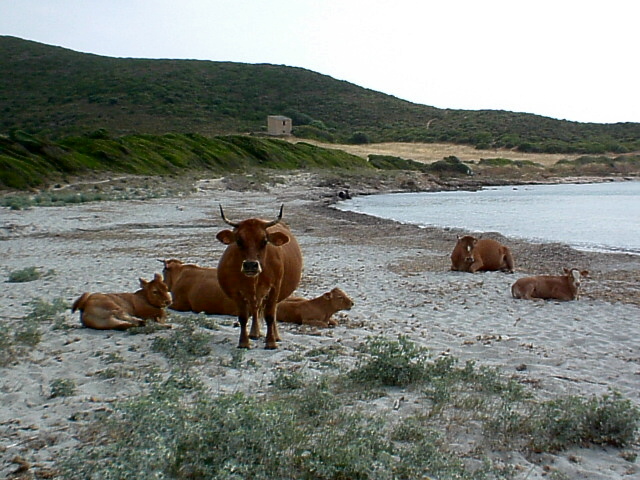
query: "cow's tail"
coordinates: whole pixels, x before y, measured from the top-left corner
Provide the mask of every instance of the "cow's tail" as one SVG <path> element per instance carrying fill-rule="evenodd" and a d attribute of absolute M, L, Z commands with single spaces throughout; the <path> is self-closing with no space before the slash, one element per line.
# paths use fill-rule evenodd
<path fill-rule="evenodd" d="M 80 310 L 80 311 L 84 310 L 84 309 L 86 302 L 90 295 L 90 293 L 83 293 L 74 303 L 72 306 L 72 312 L 75 312 L 76 310 Z"/>

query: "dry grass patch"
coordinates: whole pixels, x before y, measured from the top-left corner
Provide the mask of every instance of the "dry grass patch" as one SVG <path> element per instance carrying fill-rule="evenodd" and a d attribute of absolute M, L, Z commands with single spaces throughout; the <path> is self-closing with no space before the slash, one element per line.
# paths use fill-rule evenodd
<path fill-rule="evenodd" d="M 525 153 L 507 149 L 492 149 L 484 150 L 465 145 L 445 144 L 435 143 L 431 144 L 421 143 L 397 142 L 358 145 L 338 144 L 330 144 L 309 140 L 291 139 L 295 142 L 302 141 L 329 149 L 338 149 L 365 158 L 372 154 L 379 155 L 390 155 L 425 163 L 431 163 L 450 156 L 455 156 L 466 162 L 478 162 L 482 159 L 493 158 L 505 158 L 515 161 L 525 161 L 538 163 L 546 167 L 554 165 L 561 160 L 574 160 L 580 155 Z"/>

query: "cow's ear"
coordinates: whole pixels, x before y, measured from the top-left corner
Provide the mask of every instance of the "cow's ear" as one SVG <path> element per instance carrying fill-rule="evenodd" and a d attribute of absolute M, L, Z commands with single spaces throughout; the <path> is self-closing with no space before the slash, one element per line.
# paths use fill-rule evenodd
<path fill-rule="evenodd" d="M 276 246 L 282 246 L 288 243 L 290 239 L 289 240 L 289 236 L 282 232 L 274 232 L 269 234 L 268 235 L 268 241 L 272 244 Z"/>
<path fill-rule="evenodd" d="M 565 274 L 569 274 L 570 273 L 570 269 L 569 269 L 565 267 L 563 267 L 563 271 Z"/>
<path fill-rule="evenodd" d="M 140 277 L 139 280 L 140 285 L 143 289 L 144 288 L 148 285 L 148 281 Z"/>
<path fill-rule="evenodd" d="M 228 245 L 232 244 L 235 240 L 235 236 L 233 232 L 233 231 L 227 229 L 227 230 L 220 231 L 216 236 L 217 239 L 221 242 L 226 245 Z"/>
<path fill-rule="evenodd" d="M 332 296 L 333 296 L 331 292 L 327 292 L 322 295 L 322 297 L 326 300 L 331 300 Z"/>
<path fill-rule="evenodd" d="M 582 272 L 581 270 L 581 275 L 585 277 L 587 277 L 589 273 L 589 271 L 587 270 L 583 270 Z"/>

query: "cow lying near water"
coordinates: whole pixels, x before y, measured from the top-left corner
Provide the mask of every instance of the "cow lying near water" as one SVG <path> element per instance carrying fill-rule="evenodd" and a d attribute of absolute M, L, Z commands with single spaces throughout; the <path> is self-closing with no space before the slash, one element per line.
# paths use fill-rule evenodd
<path fill-rule="evenodd" d="M 341 310 L 350 310 L 354 303 L 353 300 L 344 292 L 338 288 L 333 289 L 316 298 L 308 300 L 300 297 L 290 297 L 279 303 L 277 307 L 277 320 L 280 322 L 291 323 L 323 327 L 336 326 L 338 322 L 331 318 L 333 314 Z"/>
<path fill-rule="evenodd" d="M 141 289 L 133 293 L 83 293 L 74 303 L 72 307 L 72 313 L 79 309 L 81 322 L 85 327 L 102 330 L 114 329 L 121 330 L 145 325 L 145 321 L 151 319 L 165 326 L 166 313 L 165 309 L 172 301 L 169 291 L 160 274 L 156 273 L 152 282 L 139 278 Z"/>
<path fill-rule="evenodd" d="M 554 299 L 566 301 L 578 299 L 581 282 L 581 278 L 587 276 L 589 272 L 585 270 L 581 271 L 576 268 L 569 269 L 564 268 L 564 275 L 556 276 L 544 275 L 540 276 L 524 277 L 516 281 L 511 288 L 512 296 L 517 299 Z"/>
<path fill-rule="evenodd" d="M 513 257 L 509 248 L 497 241 L 490 239 L 481 239 L 468 235 L 460 237 L 460 235 L 451 255 L 451 270 L 474 273 L 478 271 L 497 271 L 499 270 L 513 273 L 514 269 L 514 262 Z"/>

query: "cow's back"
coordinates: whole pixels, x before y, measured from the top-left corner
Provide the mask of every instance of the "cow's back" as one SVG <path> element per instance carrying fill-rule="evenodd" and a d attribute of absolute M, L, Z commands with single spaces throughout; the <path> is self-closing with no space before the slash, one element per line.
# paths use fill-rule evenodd
<path fill-rule="evenodd" d="M 281 224 L 277 224 L 269 229 L 272 230 L 279 230 L 289 235 L 289 242 L 281 247 L 275 247 L 281 249 L 281 256 L 283 263 L 283 275 L 278 302 L 290 296 L 300 283 L 303 263 L 302 253 L 297 240 L 286 225 Z"/>
<path fill-rule="evenodd" d="M 207 268 L 199 272 L 194 272 L 192 285 L 189 298 L 191 310 L 197 313 L 203 312 L 208 314 L 233 315 L 237 315 L 237 309 L 234 301 L 227 296 L 222 289 L 218 280 L 217 272 L 217 268 Z"/>
<path fill-rule="evenodd" d="M 180 311 L 192 311 L 196 313 L 203 312 L 207 314 L 235 315 L 237 310 L 233 301 L 225 295 L 219 283 L 216 268 L 202 267 L 196 265 L 186 264 L 181 266 L 179 274 L 175 275 L 175 280 L 171 287 L 173 302 L 169 308 Z"/>
<path fill-rule="evenodd" d="M 549 300 L 553 299 L 562 300 L 574 300 L 576 296 L 577 290 L 572 289 L 567 277 L 565 276 L 539 275 L 541 276 L 524 277 L 516 281 L 512 286 L 512 296 L 515 298 L 532 299 L 536 298 Z"/>
<path fill-rule="evenodd" d="M 479 239 L 476 244 L 474 250 L 474 259 L 479 258 L 482 262 L 480 269 L 485 271 L 504 270 L 513 271 L 513 261 L 509 248 L 494 239 Z"/>

